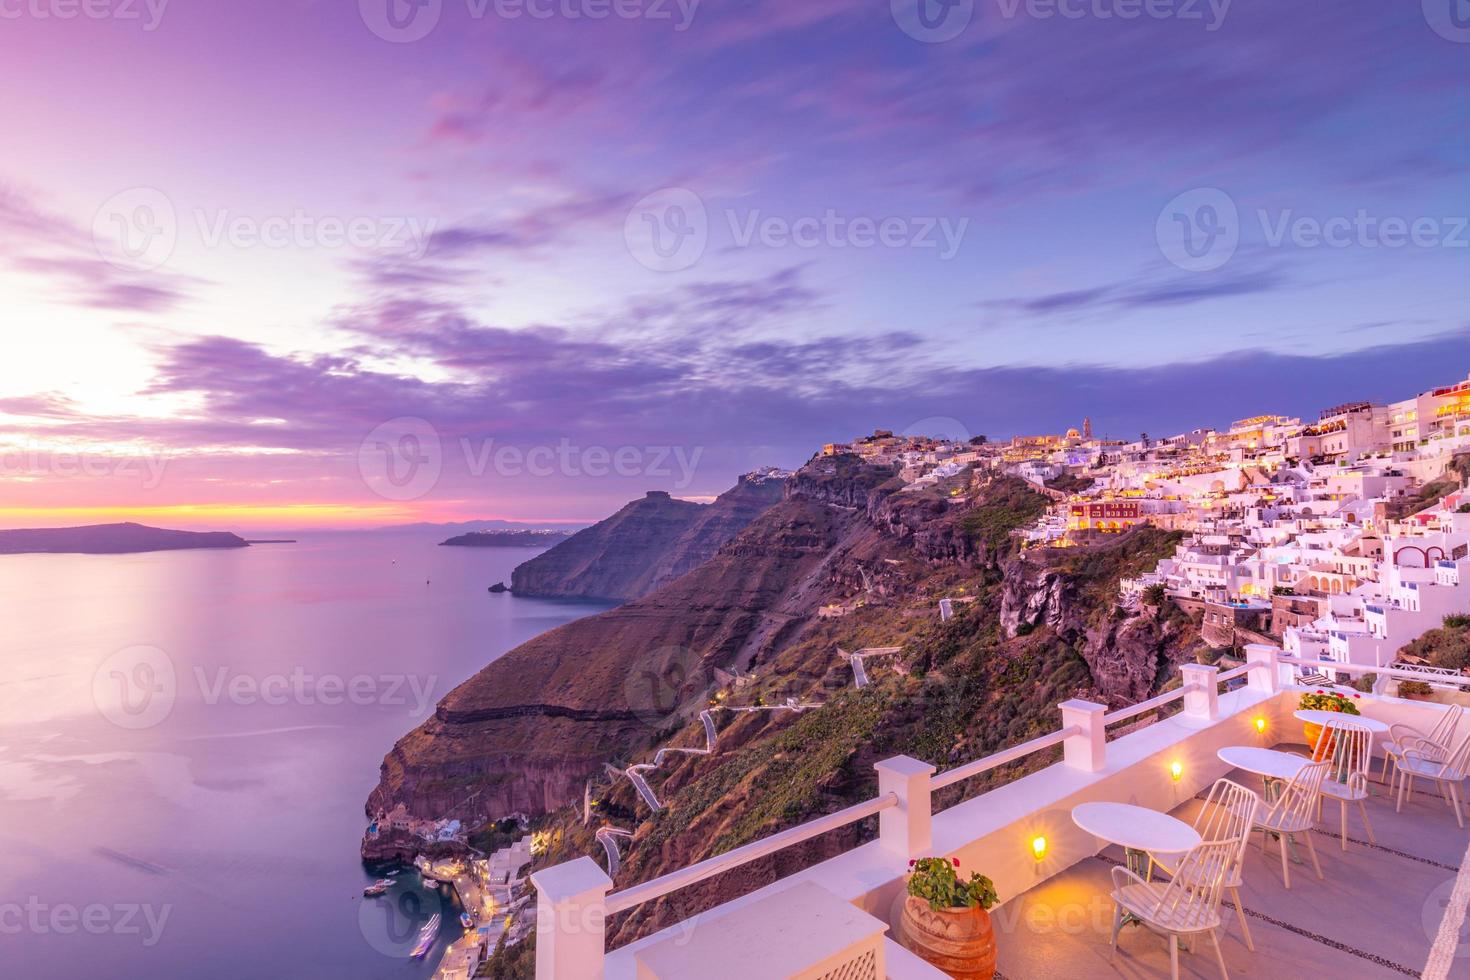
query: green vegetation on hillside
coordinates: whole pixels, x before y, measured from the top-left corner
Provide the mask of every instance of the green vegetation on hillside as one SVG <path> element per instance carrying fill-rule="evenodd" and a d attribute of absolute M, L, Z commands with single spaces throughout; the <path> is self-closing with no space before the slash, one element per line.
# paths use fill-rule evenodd
<path fill-rule="evenodd" d="M 1402 649 L 1402 653 L 1422 658 L 1432 666 L 1459 671 L 1470 667 L 1470 615 L 1452 615 L 1445 617 L 1441 628 L 1428 631 Z"/>
<path fill-rule="evenodd" d="M 983 542 L 992 552 L 1004 548 L 1011 532 L 1022 528 L 1038 520 L 1045 512 L 1049 502 L 1045 496 L 1034 491 L 1024 481 L 1014 478 L 1005 478 L 995 481 L 987 488 L 980 504 L 965 514 L 960 525 L 970 539 Z"/>

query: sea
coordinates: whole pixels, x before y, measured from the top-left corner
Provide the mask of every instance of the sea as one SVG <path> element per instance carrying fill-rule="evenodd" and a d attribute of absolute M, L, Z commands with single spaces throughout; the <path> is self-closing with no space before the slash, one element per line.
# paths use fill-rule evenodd
<path fill-rule="evenodd" d="M 358 859 L 366 797 L 376 783 L 381 761 L 394 742 L 431 714 L 438 699 L 502 654 L 537 634 L 608 607 L 597 603 L 527 599 L 487 591 L 537 550 L 437 546 L 446 532 L 316 532 L 287 544 L 116 556 L 0 555 L 0 977 L 120 980 L 428 977 L 459 928 L 452 899 L 405 871 L 384 899 L 361 896 L 373 877 Z M 410 957 L 421 926 L 437 911 L 443 918 L 437 940 L 423 960 Z"/>

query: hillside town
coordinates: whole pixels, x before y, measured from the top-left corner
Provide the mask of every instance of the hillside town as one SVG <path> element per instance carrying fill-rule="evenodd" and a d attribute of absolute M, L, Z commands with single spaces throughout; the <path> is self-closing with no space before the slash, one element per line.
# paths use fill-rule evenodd
<path fill-rule="evenodd" d="M 1205 427 L 1165 437 L 1121 441 L 1096 436 L 1090 419 L 1060 435 L 1019 436 L 995 444 L 979 436 L 962 443 L 881 430 L 848 444 L 827 444 L 822 455 L 850 454 L 900 468 L 906 491 L 921 491 L 970 469 L 974 481 L 1002 473 L 1020 477 L 1053 500 L 1048 513 L 1022 533 L 1027 547 L 1078 548 L 1145 523 L 1184 534 L 1175 554 L 1147 573 L 1121 582 L 1121 602 L 1134 608 L 1151 592 L 1202 616 L 1205 638 L 1218 647 L 1267 642 L 1300 659 L 1422 670 L 1429 682 L 1449 683 L 1462 672 L 1438 668 L 1402 651 L 1408 643 L 1470 606 L 1470 494 L 1464 487 L 1470 451 L 1470 383 L 1468 379 L 1384 405 L 1361 401 L 1326 407 L 1314 421 L 1268 413 L 1239 420 L 1223 431 Z"/>

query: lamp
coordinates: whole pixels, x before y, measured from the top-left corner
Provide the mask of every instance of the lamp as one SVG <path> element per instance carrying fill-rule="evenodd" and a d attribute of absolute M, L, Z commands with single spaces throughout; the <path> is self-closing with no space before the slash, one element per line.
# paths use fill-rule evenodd
<path fill-rule="evenodd" d="M 1047 839 L 1043 836 L 1037 836 L 1031 840 L 1031 847 L 1034 858 L 1039 862 L 1044 858 L 1047 848 Z"/>
<path fill-rule="evenodd" d="M 1170 771 L 1173 781 L 1177 782 L 1181 780 L 1183 769 L 1182 764 L 1178 761 L 1173 761 L 1170 766 Z"/>

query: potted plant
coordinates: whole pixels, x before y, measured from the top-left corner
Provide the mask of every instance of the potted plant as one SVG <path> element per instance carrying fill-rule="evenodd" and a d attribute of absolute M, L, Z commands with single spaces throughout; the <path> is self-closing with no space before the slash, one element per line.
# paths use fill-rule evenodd
<path fill-rule="evenodd" d="M 1354 694 L 1350 697 L 1338 693 L 1319 690 L 1301 695 L 1298 708 L 1302 710 L 1315 710 L 1336 712 L 1356 716 L 1361 714 L 1354 701 L 1362 699 L 1360 694 Z M 1324 751 L 1317 751 L 1318 741 L 1322 731 L 1322 726 L 1309 722 L 1304 722 L 1304 729 L 1307 745 L 1313 752 L 1313 759 L 1327 758 L 1333 748 L 1330 742 L 1322 747 Z"/>
<path fill-rule="evenodd" d="M 962 980 L 990 980 L 994 976 L 997 954 L 995 938 L 988 910 L 999 902 L 993 882 L 985 876 L 973 871 L 967 880 L 960 880 L 958 859 L 931 857 L 910 862 L 900 940 L 905 947 L 950 976 Z"/>

